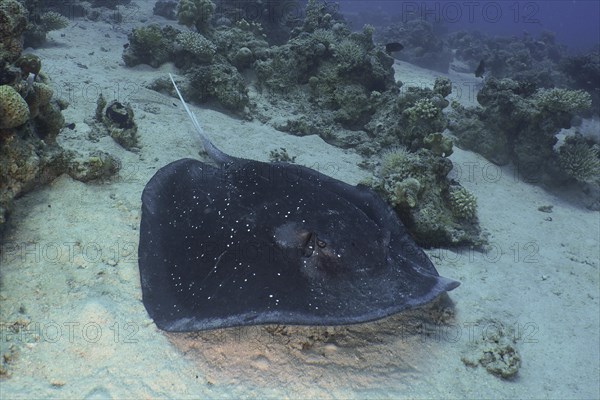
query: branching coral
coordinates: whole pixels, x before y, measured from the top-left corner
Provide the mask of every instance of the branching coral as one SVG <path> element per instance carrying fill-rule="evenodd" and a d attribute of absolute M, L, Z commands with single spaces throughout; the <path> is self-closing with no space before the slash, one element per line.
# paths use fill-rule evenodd
<path fill-rule="evenodd" d="M 475 196 L 462 186 L 454 186 L 450 188 L 449 197 L 451 209 L 455 216 L 469 220 L 476 217 L 477 209 L 477 201 Z"/>
<path fill-rule="evenodd" d="M 328 29 L 316 29 L 313 33 L 313 37 L 319 42 L 326 46 L 328 48 L 333 44 L 336 42 L 336 37 L 333 31 Z"/>
<path fill-rule="evenodd" d="M 574 113 L 587 110 L 591 107 L 591 97 L 587 92 L 580 90 L 572 90 L 553 88 L 551 89 L 541 89 L 535 93 L 534 98 L 538 105 L 540 107 L 552 112 L 563 112 Z"/>
<path fill-rule="evenodd" d="M 560 147 L 558 157 L 559 163 L 565 173 L 576 180 L 583 182 L 591 182 L 596 180 L 600 180 L 600 147 L 598 144 L 592 145 L 589 144 L 579 135 L 566 138 L 565 144 Z"/>
<path fill-rule="evenodd" d="M 401 146 L 397 146 L 387 151 L 382 155 L 381 160 L 381 164 L 379 174 L 382 178 L 398 172 L 415 160 L 414 155 L 410 153 L 407 149 Z"/>
<path fill-rule="evenodd" d="M 177 40 L 181 45 L 184 50 L 190 52 L 196 57 L 198 61 L 205 62 L 210 62 L 215 54 L 215 47 L 213 43 L 207 39 L 202 34 L 195 32 L 184 32 L 177 35 Z"/>
<path fill-rule="evenodd" d="M 340 43 L 336 45 L 334 51 L 335 57 L 339 64 L 339 67 L 343 69 L 350 69 L 360 64 L 364 60 L 366 53 L 364 49 L 358 44 L 354 41 L 349 39 L 345 39 Z"/>
<path fill-rule="evenodd" d="M 59 13 L 53 11 L 49 11 L 41 15 L 40 20 L 41 25 L 41 29 L 46 32 L 62 29 L 69 25 L 69 20 L 65 17 Z"/>
<path fill-rule="evenodd" d="M 409 117 L 412 122 L 416 122 L 420 120 L 425 120 L 434 119 L 438 114 L 439 110 L 432 101 L 428 98 L 422 98 L 417 101 L 414 106 L 409 108 L 404 111 Z"/>

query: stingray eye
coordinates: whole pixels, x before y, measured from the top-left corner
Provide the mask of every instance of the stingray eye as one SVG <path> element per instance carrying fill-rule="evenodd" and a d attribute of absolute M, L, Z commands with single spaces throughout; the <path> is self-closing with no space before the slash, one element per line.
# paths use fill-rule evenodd
<path fill-rule="evenodd" d="M 303 256 L 306 257 L 311 257 L 314 252 L 317 240 L 316 236 L 314 233 L 310 233 L 309 235 L 308 233 L 303 249 Z"/>
<path fill-rule="evenodd" d="M 316 243 L 319 248 L 325 248 L 327 244 L 326 243 L 325 241 L 318 239 L 317 239 Z"/>

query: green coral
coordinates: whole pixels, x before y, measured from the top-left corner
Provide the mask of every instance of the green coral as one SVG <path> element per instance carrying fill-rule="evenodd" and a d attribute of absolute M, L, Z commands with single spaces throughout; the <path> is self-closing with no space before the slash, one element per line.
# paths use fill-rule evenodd
<path fill-rule="evenodd" d="M 559 164 L 564 172 L 569 176 L 581 182 L 592 182 L 600 179 L 600 146 L 597 144 L 591 145 L 586 142 L 580 134 L 566 139 L 564 144 L 558 150 L 558 158 Z"/>
<path fill-rule="evenodd" d="M 340 43 L 334 46 L 334 55 L 339 64 L 338 65 L 339 69 L 347 70 L 360 65 L 365 58 L 366 54 L 365 50 L 357 43 L 353 40 L 349 39 L 345 39 Z"/>
<path fill-rule="evenodd" d="M 157 24 L 152 24 L 146 27 L 134 28 L 128 36 L 130 46 L 123 52 L 123 59 L 126 65 L 131 67 L 139 64 L 144 63 L 156 68 L 169 60 L 171 43 L 166 36 L 168 27 L 163 29 Z"/>
<path fill-rule="evenodd" d="M 201 34 L 196 32 L 189 31 L 178 34 L 176 40 L 181 45 L 184 50 L 189 52 L 194 55 L 198 62 L 211 62 L 215 54 L 215 45 Z"/>
<path fill-rule="evenodd" d="M 431 150 L 434 155 L 446 157 L 450 156 L 453 152 L 453 144 L 452 140 L 444 136 L 440 133 L 431 133 L 424 138 L 423 142 L 425 147 Z"/>
<path fill-rule="evenodd" d="M 358 125 L 364 124 L 364 120 L 368 118 L 372 112 L 372 104 L 368 95 L 363 86 L 356 84 L 341 84 L 333 91 L 333 99 L 336 110 L 334 114 L 334 119 L 346 127 L 352 128 Z"/>
<path fill-rule="evenodd" d="M 190 79 L 192 90 L 192 97 L 201 102 L 205 102 L 211 100 L 217 100 L 223 107 L 236 112 L 243 112 L 249 103 L 248 90 L 245 82 L 243 78 L 236 68 L 228 64 L 223 63 L 197 67 L 190 72 Z"/>
<path fill-rule="evenodd" d="M 375 179 L 369 184 L 383 199 L 394 207 L 409 230 L 420 245 L 431 246 L 467 244 L 479 246 L 485 243 L 486 239 L 482 236 L 474 211 L 476 204 L 473 196 L 465 190 L 458 192 L 460 186 L 452 185 L 446 176 L 452 168 L 452 163 L 448 158 L 435 156 L 429 150 L 421 149 L 412 154 L 400 147 L 388 151 L 382 157 L 381 165 L 375 174 Z M 450 197 L 449 193 L 459 192 Z"/>
<path fill-rule="evenodd" d="M 408 178 L 395 183 L 392 188 L 389 188 L 391 195 L 391 204 L 395 206 L 413 208 L 417 205 L 418 198 L 422 188 L 420 182 L 414 178 Z"/>
<path fill-rule="evenodd" d="M 319 42 L 328 48 L 333 44 L 336 42 L 336 36 L 332 30 L 326 29 L 316 29 L 313 33 L 313 37 Z"/>
<path fill-rule="evenodd" d="M 409 108 L 404 111 L 408 116 L 411 122 L 417 122 L 423 120 L 431 120 L 437 117 L 439 110 L 432 101 L 428 98 L 424 98 L 417 100 L 414 106 Z"/>
<path fill-rule="evenodd" d="M 180 0 L 177 12 L 178 21 L 182 24 L 188 26 L 195 26 L 198 32 L 208 32 L 210 25 L 210 21 L 215 10 L 215 4 L 210 0 Z"/>
<path fill-rule="evenodd" d="M 553 112 L 561 112 L 574 113 L 587 110 L 591 107 L 591 96 L 586 92 L 582 90 L 571 90 L 555 88 L 550 89 L 540 89 L 535 93 L 534 100 L 540 108 Z"/>
<path fill-rule="evenodd" d="M 451 209 L 456 217 L 470 220 L 475 218 L 477 213 L 477 201 L 475 196 L 462 186 L 452 186 L 450 189 L 449 197 Z"/>
<path fill-rule="evenodd" d="M 451 94 L 452 90 L 452 83 L 449 78 L 441 77 L 437 77 L 435 80 L 434 86 L 433 88 L 433 92 L 438 94 L 443 98 L 444 98 Z"/>
<path fill-rule="evenodd" d="M 382 177 L 386 177 L 399 172 L 415 160 L 414 156 L 406 148 L 399 146 L 386 151 L 381 158 L 381 163 L 379 171 L 379 175 Z"/>

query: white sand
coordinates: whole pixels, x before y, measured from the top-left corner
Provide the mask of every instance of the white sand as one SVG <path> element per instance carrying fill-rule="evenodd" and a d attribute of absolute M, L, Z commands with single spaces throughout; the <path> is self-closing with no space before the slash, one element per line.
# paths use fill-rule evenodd
<path fill-rule="evenodd" d="M 143 16 L 153 20 L 150 9 L 142 9 L 124 23 L 120 33 L 107 24 L 78 21 L 78 26 L 51 33 L 53 45 L 37 51 L 59 94 L 72 103 L 65 113 L 67 122 L 76 122 L 76 131 L 64 130 L 58 138 L 68 148 L 101 148 L 122 159 L 124 167 L 116 179 L 106 184 L 84 184 L 63 175 L 50 185 L 18 200 L 11 218 L 16 227 L 6 238 L 1 263 L 0 315 L 2 323 L 30 320 L 30 331 L 17 346 L 18 356 L 9 365 L 11 377 L 0 381 L 0 398 L 234 398 L 599 398 L 599 214 L 567 202 L 535 186 L 522 182 L 510 168 L 497 168 L 476 154 L 456 149 L 452 159 L 456 166 L 453 177 L 478 196 L 480 225 L 490 233 L 491 251 L 486 254 L 468 250 L 434 250 L 429 253 L 441 274 L 462 281 L 462 285 L 450 293 L 456 316 L 451 327 L 433 329 L 427 334 L 404 334 L 403 327 L 414 313 L 347 328 L 283 328 L 281 333 L 262 327 L 221 330 L 190 335 L 167 335 L 156 328 L 143 308 L 136 260 L 141 190 L 155 171 L 169 162 L 184 157 L 199 157 L 189 122 L 174 99 L 144 89 L 142 85 L 175 69 L 171 66 L 124 68 L 120 54 L 130 28 Z M 230 154 L 267 161 L 269 150 L 284 147 L 302 163 L 322 170 L 353 185 L 367 174 L 357 167 L 361 157 L 328 145 L 316 137 L 294 137 L 255 122 L 244 122 L 210 110 L 193 107 L 215 144 Z M 523 363 L 516 379 L 507 382 L 479 368 L 466 367 L 460 359 L 471 341 L 470 325 L 488 319 L 519 328 L 517 344 Z M 133 105 L 143 146 L 139 155 L 123 150 L 108 137 L 93 145 L 85 139 L 89 129 L 83 119 L 93 116 L 98 88 Z M 403 63 L 396 64 L 398 80 L 431 84 L 437 74 Z M 536 210 L 540 205 L 554 205 L 552 214 Z M 5 327 L 0 340 L 9 340 Z M 468 80 L 467 76 L 454 75 L 450 78 Z M 67 86 L 77 89 L 67 96 Z"/>

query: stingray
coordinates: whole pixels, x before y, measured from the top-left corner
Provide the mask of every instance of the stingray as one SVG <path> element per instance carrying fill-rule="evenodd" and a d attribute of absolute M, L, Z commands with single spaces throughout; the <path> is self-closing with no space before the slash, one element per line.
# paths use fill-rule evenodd
<path fill-rule="evenodd" d="M 429 302 L 441 294 L 457 287 L 459 282 L 440 276 L 423 250 L 415 243 L 394 211 L 368 187 L 350 185 L 306 167 L 280 162 L 268 163 L 230 156 L 217 149 L 208 139 L 173 81 L 177 93 L 214 165 L 188 158 L 175 161 L 159 169 L 143 190 L 139 250 L 139 266 L 144 306 L 157 326 L 164 331 L 183 332 L 259 324 L 317 325 L 346 325 L 376 320 Z"/>

